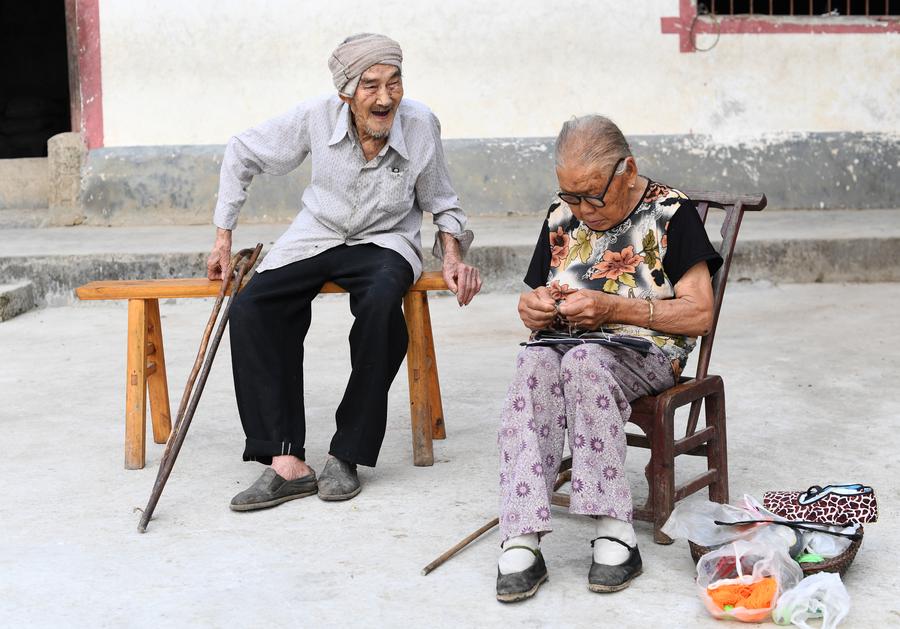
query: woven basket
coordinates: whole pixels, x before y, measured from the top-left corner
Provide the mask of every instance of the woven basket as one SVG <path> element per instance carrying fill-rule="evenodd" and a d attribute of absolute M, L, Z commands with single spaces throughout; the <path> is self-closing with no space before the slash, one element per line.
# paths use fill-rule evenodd
<path fill-rule="evenodd" d="M 804 577 L 821 572 L 827 572 L 838 573 L 842 578 L 853 561 L 861 545 L 864 531 L 861 525 L 858 530 L 860 537 L 852 542 L 844 552 L 837 556 L 818 563 L 800 563 Z M 689 541 L 689 545 L 692 557 L 696 564 L 702 556 L 714 549 L 702 546 Z"/>

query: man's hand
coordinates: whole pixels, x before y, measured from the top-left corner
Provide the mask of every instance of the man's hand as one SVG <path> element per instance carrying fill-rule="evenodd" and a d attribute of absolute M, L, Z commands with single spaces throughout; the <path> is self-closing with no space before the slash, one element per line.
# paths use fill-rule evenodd
<path fill-rule="evenodd" d="M 583 330 L 595 330 L 605 323 L 613 321 L 617 304 L 622 298 L 600 291 L 584 289 L 568 295 L 559 307 L 559 312 L 569 324 Z"/>
<path fill-rule="evenodd" d="M 459 305 L 464 306 L 470 303 L 474 297 L 480 290 L 482 286 L 479 270 L 475 267 L 466 264 L 459 260 L 445 255 L 442 270 L 442 275 L 450 290 L 456 294 Z"/>
<path fill-rule="evenodd" d="M 456 294 L 459 306 L 466 306 L 482 288 L 482 282 L 478 269 L 463 263 L 459 242 L 453 235 L 440 231 L 439 236 L 443 258 L 442 271 L 443 278 L 451 291 Z"/>
<path fill-rule="evenodd" d="M 556 309 L 555 302 L 546 286 L 541 286 L 531 291 L 521 294 L 518 307 L 520 317 L 526 327 L 535 331 L 549 328 L 556 315 Z"/>
<path fill-rule="evenodd" d="M 217 228 L 216 239 L 212 250 L 207 260 L 207 267 L 208 279 L 213 280 L 222 279 L 230 264 L 232 241 L 232 234 L 230 230 L 226 230 L 221 228 Z"/>

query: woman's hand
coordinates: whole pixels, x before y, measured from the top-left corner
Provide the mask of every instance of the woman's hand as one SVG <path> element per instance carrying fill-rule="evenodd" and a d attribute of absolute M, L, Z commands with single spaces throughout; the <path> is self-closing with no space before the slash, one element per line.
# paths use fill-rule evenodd
<path fill-rule="evenodd" d="M 570 325 L 585 330 L 597 330 L 602 324 L 611 323 L 639 326 L 665 333 L 689 336 L 700 336 L 708 334 L 712 327 L 714 300 L 707 263 L 702 260 L 689 269 L 674 287 L 675 299 L 654 300 L 651 319 L 651 307 L 645 299 L 623 297 L 599 291 L 583 289 L 568 295 L 559 307 L 559 313 Z"/>
<path fill-rule="evenodd" d="M 541 286 L 531 291 L 521 294 L 518 307 L 520 317 L 526 327 L 535 331 L 549 328 L 556 315 L 556 309 L 555 302 L 546 286 Z"/>
<path fill-rule="evenodd" d="M 603 324 L 613 320 L 617 303 L 622 298 L 599 291 L 582 289 L 567 296 L 565 300 L 559 305 L 559 312 L 566 321 L 572 326 L 584 330 L 595 330 Z"/>

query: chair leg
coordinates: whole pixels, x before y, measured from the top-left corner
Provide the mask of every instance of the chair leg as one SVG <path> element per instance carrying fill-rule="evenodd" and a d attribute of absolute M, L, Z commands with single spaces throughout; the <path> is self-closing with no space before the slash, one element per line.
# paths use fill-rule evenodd
<path fill-rule="evenodd" d="M 430 466 L 434 463 L 432 436 L 432 411 L 429 403 L 428 366 L 424 327 L 424 305 L 427 298 L 422 291 L 410 291 L 404 298 L 404 311 L 409 334 L 409 343 L 407 355 L 412 440 L 413 444 L 413 463 L 417 466 Z"/>
<path fill-rule="evenodd" d="M 650 504 L 653 516 L 654 540 L 657 544 L 670 544 L 674 541 L 660 531 L 674 508 L 675 477 L 674 470 L 674 409 L 667 408 L 662 416 L 662 421 L 657 423 L 650 437 L 651 447 L 650 474 L 652 482 L 649 488 L 650 498 Z"/>
<path fill-rule="evenodd" d="M 729 492 L 727 454 L 726 421 L 724 390 L 723 384 L 718 392 L 706 398 L 706 417 L 707 425 L 715 425 L 715 437 L 707 444 L 707 459 L 708 469 L 717 469 L 716 479 L 709 487 L 709 497 L 711 501 L 725 504 L 729 502 Z"/>
<path fill-rule="evenodd" d="M 153 434 L 155 443 L 165 443 L 169 436 L 171 430 L 170 407 L 167 383 L 166 367 L 158 299 L 146 300 L 146 308 L 148 332 L 148 373 L 147 377 Z"/>
<path fill-rule="evenodd" d="M 141 299 L 129 299 L 128 306 L 127 359 L 126 370 L 126 406 L 125 429 L 125 469 L 140 469 L 144 467 L 145 459 L 147 380 L 146 374 L 147 336 L 147 314 L 146 301 Z"/>
<path fill-rule="evenodd" d="M 428 395 L 431 412 L 432 439 L 445 439 L 446 435 L 439 380 L 430 315 L 427 293 L 422 291 L 423 317 L 423 328 L 425 339 L 425 347 L 427 362 Z"/>

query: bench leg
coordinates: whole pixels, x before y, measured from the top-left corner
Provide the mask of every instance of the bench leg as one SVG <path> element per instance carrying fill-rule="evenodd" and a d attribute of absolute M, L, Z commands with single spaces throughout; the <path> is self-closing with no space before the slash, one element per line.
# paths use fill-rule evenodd
<path fill-rule="evenodd" d="M 147 379 L 154 440 L 157 443 L 165 443 L 169 436 L 171 430 L 170 407 L 167 382 L 166 367 L 158 300 L 146 300 L 146 309 L 148 329 L 148 345 L 147 350 L 148 372 Z"/>
<path fill-rule="evenodd" d="M 432 434 L 432 439 L 445 439 L 446 435 L 437 365 L 434 344 L 427 293 L 422 292 L 423 302 L 423 330 L 425 338 L 425 346 L 427 365 L 428 395 L 431 412 Z"/>
<path fill-rule="evenodd" d="M 127 355 L 126 374 L 125 460 L 125 469 L 142 469 L 145 463 L 145 449 L 147 385 L 146 379 L 147 353 L 147 302 L 141 299 L 129 299 L 128 306 Z"/>
<path fill-rule="evenodd" d="M 428 358 L 426 349 L 425 316 L 427 305 L 427 295 L 420 291 L 410 291 L 404 298 L 404 312 L 409 334 L 409 342 L 407 355 L 411 424 L 413 448 L 413 461 L 416 466 L 433 466 L 432 421 L 432 412 L 429 402 Z"/>

